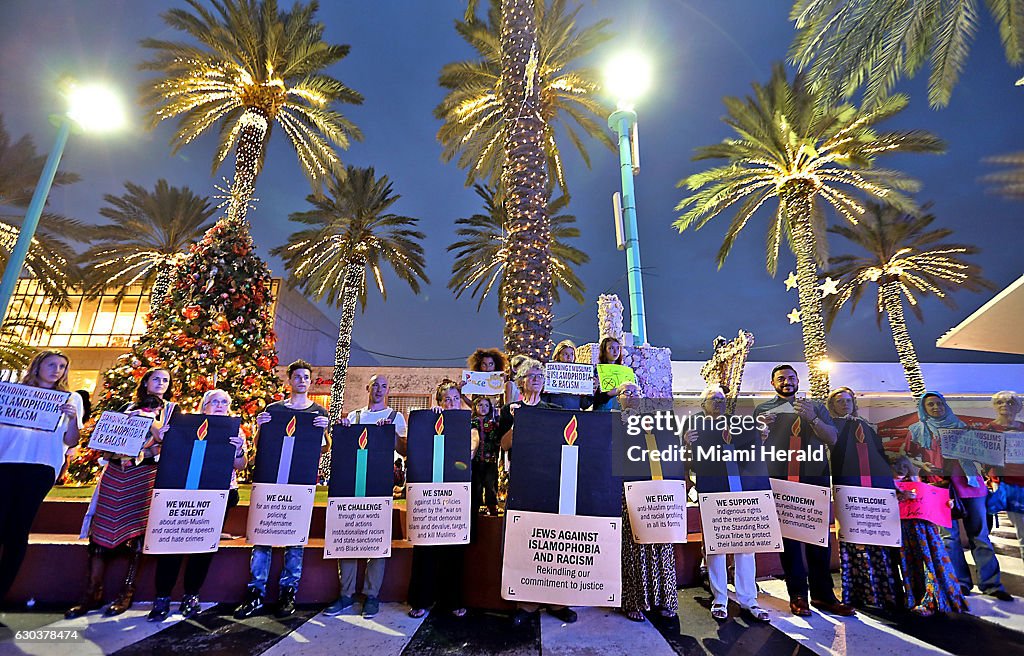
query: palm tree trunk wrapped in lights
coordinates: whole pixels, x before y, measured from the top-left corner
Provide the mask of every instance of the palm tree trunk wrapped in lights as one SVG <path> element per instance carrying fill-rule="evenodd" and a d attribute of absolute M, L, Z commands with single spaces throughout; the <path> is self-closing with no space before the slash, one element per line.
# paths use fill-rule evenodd
<path fill-rule="evenodd" d="M 503 75 L 499 91 L 505 117 L 512 117 L 506 136 L 503 176 L 509 250 L 517 255 L 508 261 L 503 285 L 505 326 L 504 340 L 507 353 L 546 359 L 549 350 L 552 325 L 552 285 L 550 267 L 550 228 L 547 215 L 547 189 L 548 177 L 544 147 L 544 122 L 541 112 L 537 39 L 533 0 L 502 0 L 501 50 Z"/>
<path fill-rule="evenodd" d="M 342 294 L 341 314 L 332 381 L 329 414 L 333 424 L 341 420 L 348 366 L 350 361 L 352 337 L 356 308 L 364 283 L 365 262 L 355 261 L 348 264 L 346 268 Z"/>
<path fill-rule="evenodd" d="M 798 293 L 805 360 L 809 370 L 810 395 L 814 398 L 824 400 L 829 394 L 829 378 L 827 370 L 822 366 L 827 359 L 827 351 L 821 294 L 817 286 L 817 263 L 816 258 L 817 246 L 810 218 L 813 211 L 813 197 L 815 190 L 811 181 L 795 180 L 787 183 L 779 193 L 783 214 L 792 234 L 793 249 L 796 259 L 796 272 L 798 284 Z"/>
<path fill-rule="evenodd" d="M 915 398 L 923 396 L 927 390 L 916 352 L 908 331 L 898 284 L 894 281 L 882 285 L 881 294 L 885 312 L 887 316 L 895 346 L 911 392 Z"/>
<path fill-rule="evenodd" d="M 267 114 L 263 109 L 256 107 L 248 107 L 239 121 L 239 135 L 236 153 L 234 180 L 231 188 L 227 211 L 228 220 L 245 220 L 255 189 L 255 182 L 269 125 Z"/>

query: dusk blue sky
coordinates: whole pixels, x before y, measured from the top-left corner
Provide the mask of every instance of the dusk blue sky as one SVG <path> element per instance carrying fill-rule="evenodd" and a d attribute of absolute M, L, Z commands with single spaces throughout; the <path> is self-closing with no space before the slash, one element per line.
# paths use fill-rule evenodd
<path fill-rule="evenodd" d="M 747 94 L 752 81 L 767 82 L 773 62 L 784 59 L 794 32 L 784 0 L 603 0 L 584 3 L 583 23 L 611 17 L 618 38 L 594 55 L 596 65 L 627 45 L 644 51 L 655 61 L 657 86 L 638 106 L 642 170 L 636 184 L 649 339 L 654 345 L 671 347 L 674 360 L 706 360 L 715 335 L 734 336 L 739 328 L 752 331 L 758 340 L 753 360 L 799 360 L 802 333 L 785 318 L 798 301 L 782 284 L 794 258 L 784 251 L 777 279 L 769 278 L 764 265 L 764 236 L 772 209 L 765 208 L 750 223 L 721 271 L 713 263 L 731 212 L 697 232 L 678 233 L 671 227 L 681 195 L 675 183 L 708 164 L 690 161 L 695 148 L 731 136 L 724 122 L 722 96 Z M 457 365 L 473 347 L 502 344 L 502 326 L 492 297 L 478 314 L 473 298 L 455 299 L 446 286 L 453 258 L 445 249 L 454 239 L 454 221 L 482 209 L 462 170 L 441 160 L 432 110 L 444 95 L 436 80 L 442 65 L 474 55 L 452 28 L 465 9 L 462 0 L 323 1 L 319 14 L 330 42 L 351 44 L 351 54 L 328 72 L 365 96 L 364 105 L 339 107 L 366 135 L 341 157 L 346 164 L 369 166 L 390 177 L 400 198 L 393 211 L 421 219 L 431 283 L 416 296 L 389 274 L 387 303 L 374 290 L 355 323 L 354 340 L 386 364 Z M 116 0 L 6 0 L 0 23 L 0 109 L 13 139 L 31 133 L 40 152 L 49 150 L 55 134 L 46 117 L 61 108 L 52 84 L 62 74 L 114 81 L 131 103 L 131 126 L 113 137 L 73 136 L 65 152 L 62 168 L 79 173 L 83 181 L 51 193 L 52 209 L 87 222 L 97 222 L 104 193 L 121 194 L 126 180 L 150 187 L 160 178 L 211 196 L 231 173 L 230 163 L 210 177 L 215 134 L 203 136 L 174 156 L 169 153 L 170 123 L 147 132 L 134 97 L 146 75 L 135 67 L 149 56 L 138 44 L 143 37 L 179 39 L 182 35 L 165 27 L 160 12 L 186 3 Z M 1021 275 L 1022 205 L 986 194 L 978 178 L 993 169 L 982 158 L 1024 148 L 1024 89 L 1012 85 L 1022 74 L 1005 63 L 996 30 L 985 12 L 964 73 L 948 108 L 936 112 L 927 107 L 925 75 L 898 87 L 911 95 L 911 106 L 887 127 L 929 129 L 947 141 L 949 154 L 892 156 L 879 164 L 904 170 L 924 182 L 920 201 L 934 200 L 935 225 L 953 227 L 956 239 L 978 245 L 987 276 L 1001 289 Z M 596 339 L 596 297 L 613 291 L 627 302 L 624 254 L 615 248 L 610 196 L 619 186 L 617 155 L 591 142 L 592 169 L 588 169 L 566 141 L 567 176 L 582 237 L 574 242 L 592 258 L 579 272 L 587 288 L 583 306 L 568 298 L 556 307 L 555 341 L 568 337 L 580 343 Z M 250 215 L 259 252 L 264 256 L 297 228 L 286 217 L 305 208 L 309 187 L 278 127 L 256 189 L 257 207 Z M 911 319 L 910 330 L 922 361 L 1021 362 L 1024 358 L 935 348 L 935 340 L 990 298 L 992 293 L 958 293 L 959 310 L 951 311 L 935 300 L 925 301 L 926 323 Z M 897 358 L 887 327 L 877 331 L 870 297 L 852 315 L 842 314 L 829 338 L 832 358 L 844 361 L 893 361 Z M 847 253 L 851 246 L 835 236 L 829 243 L 833 254 Z M 268 258 L 275 275 L 284 275 L 280 260 Z M 324 313 L 335 320 L 340 312 L 323 305 Z"/>

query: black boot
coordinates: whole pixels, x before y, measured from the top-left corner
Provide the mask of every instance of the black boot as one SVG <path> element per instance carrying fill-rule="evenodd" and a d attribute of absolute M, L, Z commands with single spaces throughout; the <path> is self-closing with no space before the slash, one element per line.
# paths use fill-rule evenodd
<path fill-rule="evenodd" d="M 281 591 L 279 601 L 274 613 L 275 617 L 281 619 L 292 616 L 295 611 L 295 603 L 296 589 L 292 587 L 284 587 Z"/>
<path fill-rule="evenodd" d="M 135 580 L 141 555 L 138 551 L 133 550 L 129 556 L 129 562 L 123 588 L 117 599 L 108 606 L 105 611 L 105 616 L 114 616 L 122 614 L 132 606 L 135 589 Z"/>
<path fill-rule="evenodd" d="M 246 599 L 235 611 L 234 618 L 240 620 L 254 616 L 263 612 L 264 608 L 264 595 L 256 588 L 249 587 Z"/>
<path fill-rule="evenodd" d="M 65 613 L 65 619 L 71 619 L 79 617 L 90 611 L 100 609 L 103 605 L 103 581 L 105 570 L 105 561 L 101 555 L 90 553 L 87 566 L 88 574 L 87 587 L 79 603 L 69 609 Z"/>

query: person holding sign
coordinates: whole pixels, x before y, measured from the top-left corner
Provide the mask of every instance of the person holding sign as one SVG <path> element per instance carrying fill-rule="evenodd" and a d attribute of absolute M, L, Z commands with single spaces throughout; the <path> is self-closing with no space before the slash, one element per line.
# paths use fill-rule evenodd
<path fill-rule="evenodd" d="M 0 550 L 0 601 L 4 598 L 12 586 L 25 556 L 30 529 L 37 513 L 63 465 L 65 452 L 78 443 L 83 411 L 81 397 L 68 392 L 69 359 L 58 351 L 41 351 L 33 358 L 25 375 L 20 382 L 30 393 L 33 387 L 58 392 L 63 398 L 52 403 L 53 429 L 28 428 L 0 418 Z"/>
<path fill-rule="evenodd" d="M 727 395 L 718 385 L 706 388 L 701 397 L 702 415 L 695 416 L 684 435 L 684 441 L 699 455 L 690 460 L 696 475 L 696 487 L 699 493 L 735 492 L 771 489 L 763 463 L 757 462 L 756 473 L 763 475 L 741 474 L 740 463 L 723 458 L 698 458 L 703 451 L 722 453 L 748 450 L 757 455 L 766 435 L 762 434 L 751 439 L 749 435 L 734 439 L 731 431 L 699 430 L 703 424 L 701 417 L 715 418 L 726 415 Z M 748 618 L 756 622 L 769 622 L 769 613 L 757 605 L 756 562 L 754 552 L 746 553 L 734 553 L 734 584 L 739 604 Z M 725 621 L 728 617 L 728 588 L 727 553 L 710 554 L 706 555 L 710 587 L 713 596 L 711 614 L 716 621 Z"/>
<path fill-rule="evenodd" d="M 1013 597 L 1003 588 L 999 564 L 988 533 L 986 499 L 988 491 L 977 463 L 969 460 L 954 460 L 947 463 L 942 456 L 940 434 L 940 429 L 966 429 L 967 425 L 954 414 L 940 393 L 928 391 L 918 401 L 919 421 L 909 427 L 907 454 L 922 457 L 932 472 L 938 474 L 948 468 L 950 495 L 959 498 L 963 506 L 963 524 L 978 572 L 980 590 L 1002 601 L 1013 601 Z M 974 585 L 961 545 L 959 521 L 953 521 L 951 529 L 941 531 L 959 583 L 966 597 Z"/>
<path fill-rule="evenodd" d="M 772 477 L 827 487 L 831 484 L 826 448 L 836 444 L 837 431 L 827 410 L 821 402 L 798 398 L 799 378 L 795 369 L 789 364 L 779 364 L 771 371 L 771 383 L 776 393 L 774 398 L 755 407 L 754 416 L 760 416 L 769 427 L 779 420 L 779 408 L 793 409 L 787 413 L 793 420 L 794 431 L 792 435 L 770 433 L 768 446 L 784 458 L 777 457 L 769 462 L 769 473 Z M 830 568 L 830 545 L 820 546 L 783 538 L 784 551 L 781 557 L 792 614 L 804 617 L 812 615 L 808 605 L 808 592 L 814 606 L 831 614 L 842 616 L 854 615 L 854 609 L 836 599 Z M 808 458 L 801 462 L 797 457 L 797 450 L 808 454 Z"/>
<path fill-rule="evenodd" d="M 1024 560 L 1024 463 L 1010 461 L 1010 450 L 1008 445 L 1007 450 L 1007 464 L 998 472 L 1001 491 L 1005 499 L 1006 511 L 1015 528 L 1021 556 Z M 984 429 L 1001 432 L 1024 432 L 1024 423 L 1016 419 L 1022 408 L 1022 398 L 1013 391 L 1001 391 L 992 396 L 992 403 L 997 417 Z"/>
<path fill-rule="evenodd" d="M 256 416 L 257 427 L 271 422 L 273 408 L 280 408 L 293 413 L 313 415 L 312 425 L 325 431 L 329 423 L 327 409 L 307 398 L 308 390 L 311 384 L 312 365 L 302 360 L 297 360 L 288 366 L 290 396 L 284 400 L 269 404 L 265 410 Z M 248 585 L 246 599 L 234 612 L 235 619 L 244 619 L 261 613 L 265 607 L 264 601 L 271 563 L 272 546 L 258 544 L 253 546 L 250 564 L 251 579 Z M 295 611 L 295 599 L 302 572 L 304 545 L 284 546 L 283 565 L 279 580 L 280 592 L 277 606 L 273 612 L 278 619 L 292 616 Z M 328 447 L 326 433 L 324 433 L 321 450 L 326 451 Z M 254 445 L 254 450 L 258 449 L 258 433 Z"/>
<path fill-rule="evenodd" d="M 128 553 L 128 568 L 120 595 L 104 610 L 107 616 L 120 615 L 133 605 L 136 577 L 142 553 L 143 541 L 157 469 L 157 461 L 169 413 L 173 412 L 174 405 L 167 403 L 173 397 L 171 373 L 168 369 L 158 367 L 147 370 L 138 381 L 133 401 L 123 407 L 121 412 L 155 419 L 150 428 L 151 435 L 138 455 L 132 457 L 103 451 L 106 462 L 93 497 L 94 514 L 86 517 L 83 531 L 89 538 L 88 584 L 85 595 L 80 602 L 66 611 L 65 618 L 78 617 L 99 607 L 102 601 L 102 584 L 108 561 L 120 550 Z"/>
<path fill-rule="evenodd" d="M 968 612 L 968 607 L 937 525 L 923 518 L 902 518 L 901 523 L 902 541 L 900 566 L 906 595 L 906 607 L 914 614 L 923 617 L 931 616 L 936 612 Z M 906 455 L 901 455 L 893 464 L 893 471 L 898 487 L 897 495 L 902 504 L 917 498 L 917 489 L 902 490 L 907 483 L 921 484 L 919 470 Z M 924 484 L 924 490 L 932 486 Z"/>
<path fill-rule="evenodd" d="M 509 404 L 502 408 L 498 431 L 501 436 L 501 448 L 507 452 L 511 450 L 513 438 L 515 415 L 516 410 L 523 406 L 552 409 L 558 408 L 541 400 L 544 378 L 543 365 L 538 361 L 527 356 L 518 356 L 513 373 L 515 383 L 522 395 L 521 400 Z M 517 603 L 518 608 L 512 619 L 513 626 L 521 626 L 538 613 L 541 605 L 534 603 Z M 577 613 L 567 606 L 548 605 L 547 612 L 566 623 L 575 623 L 578 618 Z"/>
<path fill-rule="evenodd" d="M 833 480 L 836 485 L 895 489 L 891 470 L 881 440 L 871 426 L 860 417 L 854 390 L 841 386 L 829 394 L 826 405 L 836 424 L 838 433 L 836 445 L 830 450 Z M 904 597 L 898 565 L 899 553 L 897 548 L 840 541 L 842 597 L 843 603 L 857 607 L 896 608 Z"/>
<path fill-rule="evenodd" d="M 634 382 L 624 382 L 603 392 L 598 384 L 593 401 L 593 411 L 600 411 L 621 410 L 618 398 L 621 395 L 630 396 L 640 392 Z M 600 342 L 598 364 L 611 364 L 622 365 L 623 353 L 621 343 L 618 339 L 611 337 L 606 337 Z"/>
<path fill-rule="evenodd" d="M 467 368 L 473 372 L 504 372 L 509 366 L 508 358 L 501 350 L 493 348 L 489 349 L 478 348 L 467 358 Z M 510 398 L 510 387 L 507 382 L 504 394 L 485 395 L 491 400 L 493 407 L 498 408 L 502 406 L 506 398 Z M 482 395 L 468 394 L 470 395 L 462 395 L 462 400 L 467 406 L 472 408 L 474 400 Z M 459 380 L 458 386 L 460 393 L 467 382 Z"/>
<path fill-rule="evenodd" d="M 488 515 L 497 517 L 498 459 L 500 455 L 500 436 L 498 432 L 498 414 L 490 398 L 481 396 L 474 399 L 472 421 L 473 430 L 479 437 L 479 446 L 475 449 L 472 462 L 472 472 L 471 511 L 476 515 L 482 502 L 486 505 Z"/>
<path fill-rule="evenodd" d="M 589 409 L 593 404 L 594 399 L 593 395 L 552 393 L 546 391 L 541 394 L 542 401 L 566 410 L 579 411 Z M 551 358 L 551 362 L 565 364 L 576 364 L 576 345 L 570 340 L 563 340 L 556 345 Z M 579 365 L 583 368 L 587 365 Z"/>
<path fill-rule="evenodd" d="M 396 449 L 400 455 L 405 455 L 408 431 L 405 416 L 388 406 L 389 380 L 385 375 L 376 374 L 371 377 L 367 386 L 367 405 L 354 411 L 340 421 L 342 425 L 374 424 L 379 425 L 393 424 L 395 428 Z M 365 597 L 361 615 L 367 619 L 375 617 L 379 611 L 379 593 L 384 580 L 387 558 L 364 558 L 365 566 L 362 593 Z M 340 586 L 340 597 L 323 611 L 328 615 L 337 615 L 353 605 L 355 592 L 358 566 L 360 559 L 342 558 L 338 563 Z"/>
<path fill-rule="evenodd" d="M 186 554 L 162 554 L 157 557 L 155 576 L 155 598 L 152 609 L 147 618 L 150 621 L 162 621 L 170 614 L 171 594 Z M 206 578 L 215 553 L 188 553 L 188 560 L 184 570 L 184 593 L 179 608 L 179 613 L 186 619 L 192 618 L 200 612 L 199 592 Z M 227 392 L 219 389 L 213 389 L 206 392 L 202 398 L 200 408 L 201 414 L 217 416 L 230 416 L 231 399 Z M 247 461 L 244 449 L 245 442 L 241 427 L 236 435 L 231 437 L 229 441 L 235 449 L 234 471 L 242 470 L 246 467 Z"/>

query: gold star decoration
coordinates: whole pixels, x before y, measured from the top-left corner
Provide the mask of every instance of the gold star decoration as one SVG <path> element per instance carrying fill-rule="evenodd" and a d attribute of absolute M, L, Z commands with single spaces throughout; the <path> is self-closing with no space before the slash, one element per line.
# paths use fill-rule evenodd
<path fill-rule="evenodd" d="M 798 323 L 802 321 L 801 312 L 795 307 L 787 316 L 790 324 Z"/>
<path fill-rule="evenodd" d="M 790 272 L 789 275 L 784 282 L 785 282 L 787 292 L 797 287 L 798 281 L 795 272 Z"/>
<path fill-rule="evenodd" d="M 830 295 L 839 294 L 838 287 L 839 280 L 835 280 L 830 277 L 826 277 L 822 285 L 818 286 L 822 293 L 822 299 Z"/>

